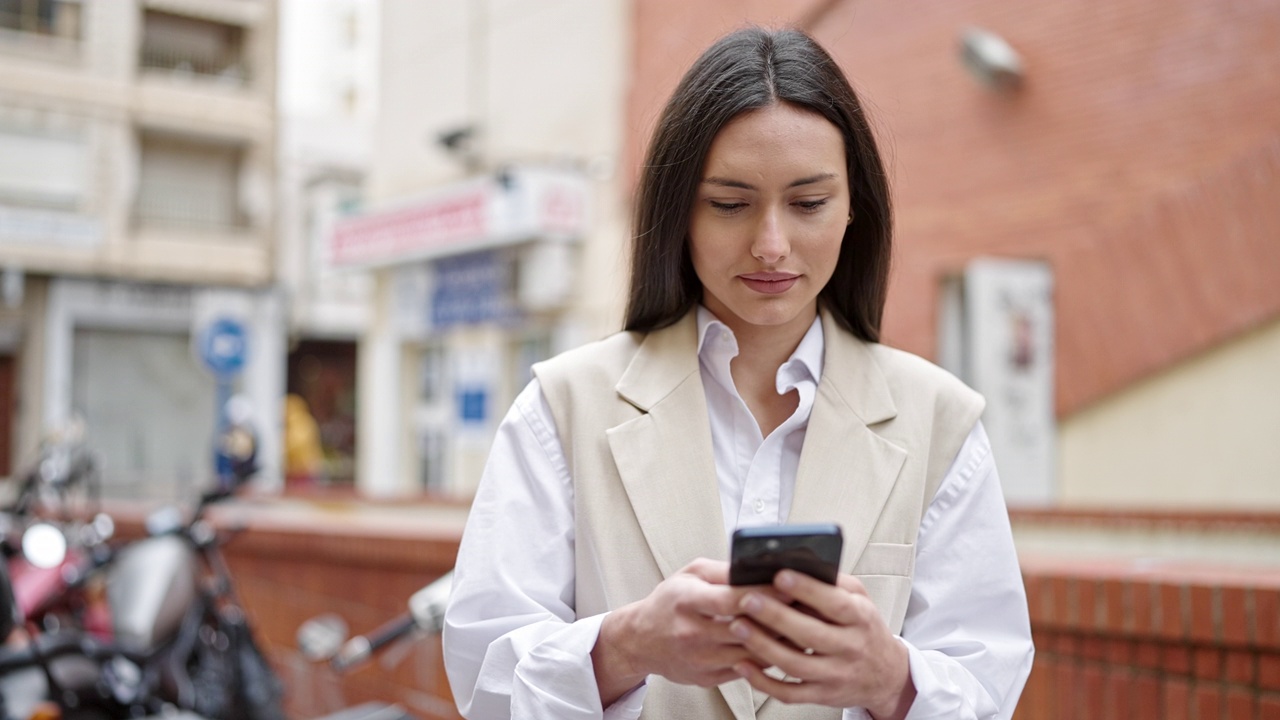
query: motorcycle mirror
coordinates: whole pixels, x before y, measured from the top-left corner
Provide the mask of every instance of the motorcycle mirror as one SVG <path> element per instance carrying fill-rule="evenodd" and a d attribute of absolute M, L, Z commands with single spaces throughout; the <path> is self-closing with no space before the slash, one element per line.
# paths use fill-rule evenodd
<path fill-rule="evenodd" d="M 434 634 L 443 630 L 444 617 L 452 587 L 452 572 L 449 572 L 418 591 L 410 598 L 409 603 L 410 612 L 419 628 L 426 632 Z"/>
<path fill-rule="evenodd" d="M 115 527 L 114 520 L 108 515 L 104 513 L 97 513 L 93 519 L 92 523 L 92 527 L 99 541 L 104 541 L 110 539 L 114 534 Z"/>
<path fill-rule="evenodd" d="M 340 616 L 330 613 L 311 618 L 299 627 L 296 637 L 298 648 L 306 659 L 317 662 L 329 660 L 337 655 L 348 635 L 348 626 Z"/>
<path fill-rule="evenodd" d="M 24 556 L 33 566 L 43 569 L 50 569 L 58 566 L 65 560 L 67 552 L 67 543 L 63 532 L 49 523 L 37 523 L 30 526 L 24 533 L 22 539 L 22 551 Z"/>
<path fill-rule="evenodd" d="M 175 532 L 184 526 L 183 512 L 178 508 L 173 506 L 166 506 L 157 509 L 148 514 L 143 522 L 148 534 L 152 536 L 156 536 Z"/>

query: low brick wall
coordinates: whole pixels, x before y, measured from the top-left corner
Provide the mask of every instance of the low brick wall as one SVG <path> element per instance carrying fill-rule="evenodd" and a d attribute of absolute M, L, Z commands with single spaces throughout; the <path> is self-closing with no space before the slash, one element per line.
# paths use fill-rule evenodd
<path fill-rule="evenodd" d="M 1015 718 L 1019 720 L 1117 719 L 1280 720 L 1280 567 L 1242 567 L 1167 559 L 1089 559 L 1023 554 L 1021 558 L 1037 651 L 1034 668 Z M 399 703 L 424 720 L 457 719 L 443 671 L 438 637 L 394 648 L 369 665 L 342 676 L 300 657 L 294 636 L 304 620 L 326 612 L 343 616 L 354 634 L 366 632 L 405 611 L 408 596 L 453 566 L 466 508 L 417 505 L 407 507 L 261 501 L 218 508 L 212 517 L 218 526 L 244 528 L 224 549 L 242 599 L 286 685 L 290 718 L 312 718 L 367 699 Z M 1114 527 L 1185 534 L 1231 527 L 1267 535 L 1280 532 L 1280 517 L 1082 514 L 1072 511 L 1013 512 L 1015 531 L 1029 522 Z M 130 533 L 131 522 L 122 521 L 123 535 Z"/>
<path fill-rule="evenodd" d="M 1107 719 L 1280 720 L 1280 567 L 1154 558 L 1137 560 L 1030 556 L 1023 552 L 1021 559 L 1037 652 L 1032 674 L 1015 717 L 1019 720 Z M 1028 522 L 1094 528 L 1134 530 L 1197 536 L 1249 533 L 1255 538 L 1273 538 L 1280 529 L 1280 517 L 1253 513 L 1121 513 L 1065 511 L 1014 512 L 1015 528 Z"/>

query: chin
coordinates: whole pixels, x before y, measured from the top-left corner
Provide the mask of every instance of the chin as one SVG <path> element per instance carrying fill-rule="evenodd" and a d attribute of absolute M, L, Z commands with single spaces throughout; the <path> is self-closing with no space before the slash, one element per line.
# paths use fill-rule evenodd
<path fill-rule="evenodd" d="M 744 322 L 753 326 L 766 327 L 785 326 L 797 320 L 803 315 L 805 321 L 811 321 L 817 307 L 811 303 L 777 302 L 771 302 L 762 307 L 742 308 L 743 312 L 733 313 Z M 731 312 L 736 309 L 730 308 Z"/>

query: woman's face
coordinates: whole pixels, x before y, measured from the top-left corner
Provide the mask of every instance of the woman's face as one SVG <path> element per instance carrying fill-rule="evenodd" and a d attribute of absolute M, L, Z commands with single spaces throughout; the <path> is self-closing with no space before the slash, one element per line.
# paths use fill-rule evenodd
<path fill-rule="evenodd" d="M 707 155 L 690 222 L 690 250 L 694 269 L 704 289 L 703 304 L 739 335 L 768 328 L 800 337 L 816 315 L 816 297 L 834 273 L 850 211 L 849 187 L 843 138 L 839 130 L 822 116 L 781 103 L 738 116 L 718 132 Z"/>

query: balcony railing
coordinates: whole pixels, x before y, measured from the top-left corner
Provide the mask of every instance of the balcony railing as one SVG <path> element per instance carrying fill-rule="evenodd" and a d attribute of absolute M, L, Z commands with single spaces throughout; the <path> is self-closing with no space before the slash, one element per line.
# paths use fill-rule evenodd
<path fill-rule="evenodd" d="M 165 227 L 186 229 L 196 231 L 217 232 L 240 231 L 248 228 L 247 217 L 226 201 L 195 193 L 187 194 L 167 193 L 163 195 L 143 193 L 139 196 L 134 209 L 135 223 L 142 227 Z"/>
<path fill-rule="evenodd" d="M 249 79 L 248 69 L 242 60 L 231 60 L 200 57 L 187 53 L 143 46 L 140 59 L 140 67 L 150 71 L 168 71 L 174 74 L 212 78 L 238 85 L 245 85 Z"/>

